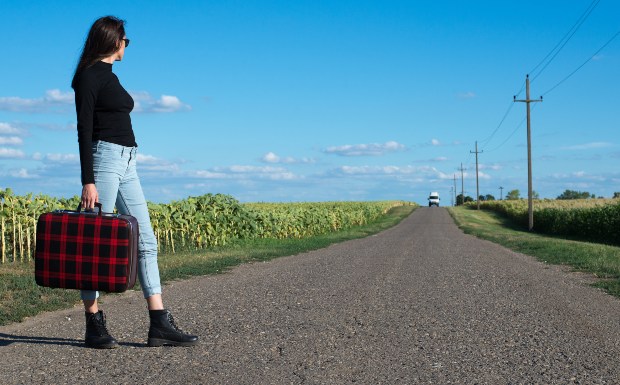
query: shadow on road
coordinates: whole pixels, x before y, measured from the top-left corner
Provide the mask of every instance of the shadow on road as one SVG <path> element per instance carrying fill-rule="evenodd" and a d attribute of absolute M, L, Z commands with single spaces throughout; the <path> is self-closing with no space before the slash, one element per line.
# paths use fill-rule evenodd
<path fill-rule="evenodd" d="M 59 338 L 35 336 L 27 336 L 13 335 L 4 333 L 0 333 L 0 347 L 8 346 L 15 343 L 39 345 L 51 345 L 66 346 L 85 347 L 83 339 L 75 339 Z M 147 343 L 118 342 L 120 346 L 141 348 L 139 347 L 147 347 Z"/>
<path fill-rule="evenodd" d="M 0 347 L 9 345 L 15 343 L 37 344 L 50 345 L 58 345 L 79 346 L 83 346 L 83 340 L 72 339 L 58 338 L 49 337 L 33 336 L 27 336 L 13 335 L 2 333 L 0 333 Z"/>
<path fill-rule="evenodd" d="M 48 337 L 34 336 L 27 336 L 13 335 L 4 333 L 0 333 L 0 347 L 8 346 L 14 343 L 18 343 L 38 345 L 52 345 L 69 346 L 84 347 L 84 340 Z M 119 346 L 134 347 L 146 347 L 147 343 L 141 343 L 119 342 Z"/>

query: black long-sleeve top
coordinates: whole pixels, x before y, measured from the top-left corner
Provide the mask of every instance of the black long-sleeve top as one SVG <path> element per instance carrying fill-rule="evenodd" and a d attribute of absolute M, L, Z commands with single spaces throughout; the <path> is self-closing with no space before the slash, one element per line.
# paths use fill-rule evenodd
<path fill-rule="evenodd" d="M 120 83 L 117 77 L 112 71 L 112 64 L 99 61 L 94 65 L 83 70 L 78 76 L 74 84 L 79 148 L 81 168 L 81 180 L 83 185 L 95 182 L 94 178 L 93 165 L 92 142 L 100 140 L 130 147 L 137 146 L 131 123 L 130 114 L 134 106 L 133 99 Z"/>

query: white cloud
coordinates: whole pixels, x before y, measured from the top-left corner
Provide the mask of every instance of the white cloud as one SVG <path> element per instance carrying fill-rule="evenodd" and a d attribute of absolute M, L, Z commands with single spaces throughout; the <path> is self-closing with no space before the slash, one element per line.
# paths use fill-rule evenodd
<path fill-rule="evenodd" d="M 162 95 L 159 99 L 154 102 L 153 107 L 154 112 L 170 112 L 177 111 L 189 108 L 189 106 L 184 105 L 177 96 Z"/>
<path fill-rule="evenodd" d="M 20 159 L 25 157 L 25 155 L 23 151 L 9 148 L 6 148 L 0 147 L 0 158 L 16 159 Z"/>
<path fill-rule="evenodd" d="M 431 166 L 342 166 L 332 170 L 332 173 L 339 174 L 345 174 L 351 176 L 370 176 L 374 178 L 377 178 L 385 176 L 414 176 L 422 178 L 443 179 L 452 179 L 454 175 L 449 175 L 440 171 L 436 168 Z"/>
<path fill-rule="evenodd" d="M 161 95 L 158 99 L 154 99 L 148 92 L 130 92 L 131 95 L 134 100 L 134 112 L 151 113 L 166 113 L 190 110 L 191 106 L 184 104 L 177 96 Z"/>
<path fill-rule="evenodd" d="M 38 160 L 54 163 L 65 164 L 78 164 L 80 160 L 78 154 L 72 154 L 50 153 L 44 156 L 39 153 L 35 153 L 33 156 L 33 159 Z"/>
<path fill-rule="evenodd" d="M 605 142 L 590 142 L 592 143 L 588 143 L 570 146 L 564 147 L 561 149 L 568 150 L 582 150 L 597 149 L 611 147 L 613 146 L 613 143 Z"/>
<path fill-rule="evenodd" d="M 141 164 L 156 164 L 161 162 L 162 161 L 158 158 L 154 156 L 150 155 L 146 155 L 139 153 L 138 152 L 136 160 Z"/>
<path fill-rule="evenodd" d="M 553 179 L 566 180 L 586 180 L 603 181 L 607 179 L 601 175 L 594 175 L 581 170 L 580 171 L 576 171 L 569 173 L 558 173 L 552 174 Z"/>
<path fill-rule="evenodd" d="M 331 174 L 338 176 L 339 175 L 356 178 L 367 178 L 376 180 L 381 179 L 392 179 L 420 183 L 429 183 L 435 181 L 451 181 L 457 173 L 446 173 L 432 166 L 408 166 L 342 166 L 335 169 L 331 170 Z M 479 179 L 491 180 L 491 176 L 483 172 L 479 171 Z M 475 178 L 475 172 L 471 173 L 463 172 L 463 179 L 470 179 Z M 460 173 L 456 176 L 460 179 Z"/>
<path fill-rule="evenodd" d="M 46 130 L 55 131 L 75 131 L 77 128 L 77 123 L 73 122 L 71 123 L 61 124 L 47 123 L 25 124 L 20 124 L 20 126 L 31 128 L 38 128 Z"/>
<path fill-rule="evenodd" d="M 487 169 L 497 171 L 502 169 L 502 166 L 497 164 L 479 164 L 479 170 L 485 170 Z"/>
<path fill-rule="evenodd" d="M 38 175 L 30 174 L 28 170 L 24 168 L 20 168 L 22 169 L 14 170 L 10 171 L 9 173 L 12 177 L 20 179 L 31 179 L 38 178 Z"/>
<path fill-rule="evenodd" d="M 17 135 L 24 136 L 28 134 L 31 129 L 40 129 L 52 131 L 65 131 L 76 130 L 77 126 L 76 122 L 69 122 L 64 124 L 50 123 L 28 123 L 20 122 L 18 123 L 13 123 L 12 127 Z M 0 134 L 3 134 L 1 127 L 0 129 Z M 2 124 L 0 122 L 0 127 Z"/>
<path fill-rule="evenodd" d="M 348 145 L 329 147 L 323 151 L 328 154 L 334 154 L 342 156 L 380 156 L 389 152 L 404 151 L 406 146 L 395 141 L 389 141 L 383 144 L 377 143 L 366 144 Z"/>
<path fill-rule="evenodd" d="M 433 138 L 429 141 L 428 141 L 421 143 L 416 144 L 414 147 L 418 148 L 439 147 L 457 146 L 461 146 L 463 144 L 459 141 L 453 141 L 449 143 L 443 142 L 437 138 Z"/>
<path fill-rule="evenodd" d="M 17 97 L 0 97 L 0 110 L 9 111 L 23 111 L 27 110 L 32 109 L 36 102 L 34 100 L 24 99 Z"/>
<path fill-rule="evenodd" d="M 74 93 L 71 91 L 64 93 L 57 89 L 55 89 L 46 91 L 46 95 L 43 99 L 50 103 L 63 104 L 74 104 Z"/>
<path fill-rule="evenodd" d="M 217 167 L 207 170 L 200 170 L 190 173 L 190 176 L 207 179 L 224 179 L 247 180 L 257 179 L 278 180 L 293 180 L 301 178 L 283 167 L 243 165 L 232 165 L 234 166 Z"/>
<path fill-rule="evenodd" d="M 5 135 L 14 135 L 21 134 L 21 132 L 22 131 L 8 123 L 0 122 L 0 134 Z"/>
<path fill-rule="evenodd" d="M 23 144 L 23 140 L 19 137 L 15 136 L 3 137 L 5 136 L 0 136 L 0 145 L 21 145 Z"/>
<path fill-rule="evenodd" d="M 66 112 L 70 111 L 70 107 L 74 104 L 74 94 L 72 91 L 66 92 L 62 92 L 56 89 L 46 91 L 44 96 L 40 98 L 2 97 L 0 97 L 0 110 L 3 111 L 40 113 L 59 112 Z"/>
<path fill-rule="evenodd" d="M 317 162 L 311 158 L 302 158 L 298 159 L 291 157 L 281 157 L 272 152 L 269 152 L 263 156 L 260 160 L 265 163 L 278 164 L 276 163 L 291 164 L 307 164 Z"/>
<path fill-rule="evenodd" d="M 45 96 L 38 98 L 4 97 L 0 97 L 0 111 L 22 112 L 35 113 L 66 113 L 74 111 L 74 91 L 63 92 L 57 89 L 53 89 L 45 92 Z M 165 113 L 190 110 L 191 106 L 183 103 L 177 96 L 163 95 L 156 99 L 146 92 L 130 92 L 135 101 L 134 112 L 142 112 Z"/>
<path fill-rule="evenodd" d="M 167 172 L 175 174 L 179 173 L 180 169 L 179 165 L 164 159 L 158 158 L 154 156 L 150 155 L 145 155 L 138 153 L 137 156 L 137 162 L 139 171 L 158 172 Z"/>
<path fill-rule="evenodd" d="M 474 92 L 468 91 L 469 92 L 464 92 L 457 94 L 457 97 L 460 99 L 472 99 L 476 97 L 476 95 Z"/>
<path fill-rule="evenodd" d="M 269 152 L 263 156 L 261 160 L 264 162 L 269 163 L 277 163 L 280 161 L 280 157 L 276 155 L 276 154 L 272 152 Z"/>
<path fill-rule="evenodd" d="M 268 179 L 275 180 L 293 180 L 298 179 L 300 178 L 293 173 L 289 172 L 284 172 L 282 173 L 278 173 L 267 175 L 264 176 Z"/>
<path fill-rule="evenodd" d="M 220 172 L 216 172 L 205 170 L 196 170 L 198 171 L 191 172 L 190 175 L 191 176 L 201 179 L 226 179 L 227 175 L 226 173 Z"/>
<path fill-rule="evenodd" d="M 450 158 L 445 156 L 438 156 L 438 157 L 427 159 L 417 159 L 411 160 L 411 162 L 416 163 L 435 164 L 438 162 L 446 162 L 450 160 Z"/>
<path fill-rule="evenodd" d="M 382 174 L 384 175 L 397 173 L 402 174 L 407 173 L 411 173 L 413 169 L 412 167 L 402 168 L 394 166 L 341 166 L 336 170 L 340 170 L 342 173 L 350 175 L 373 175 Z"/>
<path fill-rule="evenodd" d="M 481 179 L 490 180 L 491 178 L 491 176 L 490 175 L 485 173 L 481 171 L 479 171 L 478 174 L 478 178 Z M 475 178 L 475 171 L 472 176 Z"/>
<path fill-rule="evenodd" d="M 568 184 L 573 188 L 582 189 L 587 189 L 591 187 L 592 185 L 589 183 L 582 182 L 578 182 L 576 183 L 572 183 Z"/>

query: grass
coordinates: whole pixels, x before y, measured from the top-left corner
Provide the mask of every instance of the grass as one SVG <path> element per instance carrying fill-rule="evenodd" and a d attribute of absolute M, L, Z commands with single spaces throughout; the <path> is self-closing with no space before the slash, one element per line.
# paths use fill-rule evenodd
<path fill-rule="evenodd" d="M 457 224 L 464 232 L 497 243 L 515 251 L 532 256 L 545 263 L 570 266 L 576 271 L 591 273 L 598 279 L 594 286 L 601 288 L 615 296 L 620 297 L 620 247 L 580 241 L 571 240 L 529 232 L 515 225 L 509 220 L 494 212 L 461 207 L 453 207 L 448 209 Z"/>
<path fill-rule="evenodd" d="M 323 248 L 331 244 L 372 235 L 395 225 L 410 214 L 417 206 L 400 206 L 392 209 L 373 223 L 341 231 L 303 239 L 287 239 L 279 240 L 271 239 L 241 240 L 228 245 L 199 251 L 159 255 L 160 274 L 162 282 L 183 279 L 195 276 L 221 273 L 239 264 L 256 261 L 265 261 L 284 256 L 293 255 L 312 250 Z M 18 322 L 42 312 L 72 307 L 80 302 L 79 292 L 75 290 L 53 289 L 36 286 L 34 279 L 34 263 L 11 263 L 0 265 L 0 325 Z M 133 289 L 139 291 L 139 284 Z"/>

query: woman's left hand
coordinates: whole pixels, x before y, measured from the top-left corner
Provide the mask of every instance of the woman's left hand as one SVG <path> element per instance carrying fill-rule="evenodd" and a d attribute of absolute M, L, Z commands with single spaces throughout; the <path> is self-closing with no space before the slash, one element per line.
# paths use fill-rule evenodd
<path fill-rule="evenodd" d="M 81 199 L 81 207 L 85 210 L 92 209 L 95 207 L 95 203 L 98 202 L 98 192 L 96 188 L 95 184 L 91 183 L 89 184 L 85 184 L 83 187 Z"/>

